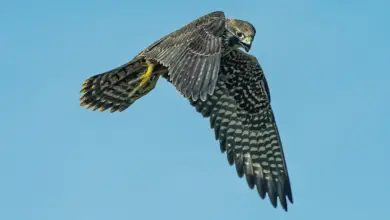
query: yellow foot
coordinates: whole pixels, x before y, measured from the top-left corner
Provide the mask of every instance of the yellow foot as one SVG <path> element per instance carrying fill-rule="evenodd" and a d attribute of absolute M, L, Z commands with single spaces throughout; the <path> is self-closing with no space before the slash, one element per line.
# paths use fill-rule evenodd
<path fill-rule="evenodd" d="M 154 69 L 154 64 L 149 61 L 146 61 L 147 65 L 148 65 L 147 70 L 144 74 L 140 76 L 141 81 L 140 86 L 143 87 L 145 86 L 150 79 L 153 71 Z"/>
<path fill-rule="evenodd" d="M 147 65 L 147 71 L 138 78 L 137 80 L 140 80 L 140 84 L 130 92 L 128 96 L 130 97 L 134 95 L 138 90 L 145 87 L 149 81 L 152 75 L 152 73 L 154 69 L 154 64 L 149 61 L 146 61 Z"/>

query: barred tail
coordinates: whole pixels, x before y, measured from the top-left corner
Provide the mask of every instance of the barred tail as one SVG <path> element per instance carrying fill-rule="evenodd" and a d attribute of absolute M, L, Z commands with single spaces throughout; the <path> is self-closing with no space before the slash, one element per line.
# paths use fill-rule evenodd
<path fill-rule="evenodd" d="M 95 75 L 86 80 L 80 93 L 84 95 L 80 98 L 81 106 L 87 106 L 87 109 L 92 108 L 93 111 L 100 109 L 100 111 L 104 111 L 108 109 L 112 112 L 118 111 L 120 112 L 126 109 L 134 103 L 139 98 L 150 92 L 155 86 L 159 77 L 155 76 L 153 77 L 145 88 L 134 93 L 130 94 L 130 92 L 140 84 L 139 77 L 145 72 L 147 65 L 144 59 L 140 57 L 138 57 L 122 66 L 104 73 Z"/>

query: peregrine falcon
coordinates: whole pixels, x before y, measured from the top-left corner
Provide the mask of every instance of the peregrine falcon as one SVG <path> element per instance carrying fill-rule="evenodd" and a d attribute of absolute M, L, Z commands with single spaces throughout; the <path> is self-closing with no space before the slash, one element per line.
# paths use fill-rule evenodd
<path fill-rule="evenodd" d="M 144 96 L 154 89 L 160 76 L 169 81 L 190 103 L 203 117 L 209 118 L 211 126 L 215 132 L 215 137 L 219 141 L 221 151 L 226 153 L 229 164 L 235 166 L 239 177 L 245 176 L 247 183 L 251 189 L 256 188 L 260 197 L 264 199 L 267 193 L 273 207 L 277 207 L 277 198 L 285 211 L 287 211 L 287 199 L 293 204 L 293 199 L 289 177 L 281 141 L 273 112 L 270 103 L 271 99 L 268 85 L 262 69 L 256 57 L 248 54 L 256 33 L 254 26 L 243 20 L 226 18 L 223 12 L 216 11 L 199 18 L 170 34 L 163 37 L 145 49 L 126 64 L 112 70 L 93 76 L 86 80 L 81 91 L 82 95 L 80 105 L 102 111 L 108 109 L 112 112 L 120 112 L 128 108 L 138 99 Z"/>

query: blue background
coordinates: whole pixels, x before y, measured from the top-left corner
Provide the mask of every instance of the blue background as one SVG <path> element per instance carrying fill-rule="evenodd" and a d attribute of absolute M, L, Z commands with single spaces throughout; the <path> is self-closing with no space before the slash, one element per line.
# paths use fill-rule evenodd
<path fill-rule="evenodd" d="M 390 110 L 389 97 L 390 26 L 389 1 L 303 1 L 212 1 L 208 0 L 186 1 L 173 0 L 127 1 L 70 0 L 64 1 L 15 1 L 1 1 L 0 8 L 0 65 L 1 69 L 0 144 L 0 220 L 38 220 L 173 219 L 310 219 L 380 219 L 389 219 L 388 208 L 390 194 L 389 151 Z M 89 111 L 79 107 L 79 91 L 84 80 L 90 76 L 116 67 L 126 62 L 154 41 L 198 17 L 216 10 L 224 10 L 227 16 L 250 21 L 257 29 L 257 34 L 251 53 L 258 57 L 270 84 L 273 106 L 282 138 L 292 183 L 295 204 L 289 206 L 289 212 L 273 209 L 268 200 L 262 201 L 255 191 L 249 190 L 244 179 L 239 179 L 234 168 L 229 166 L 216 141 L 207 119 L 203 119 L 171 85 L 161 80 L 154 91 L 124 112 L 115 114 Z"/>

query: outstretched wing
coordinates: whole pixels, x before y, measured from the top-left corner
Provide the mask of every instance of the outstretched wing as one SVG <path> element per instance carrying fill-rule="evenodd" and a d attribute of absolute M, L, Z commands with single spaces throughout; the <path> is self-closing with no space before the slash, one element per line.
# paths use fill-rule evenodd
<path fill-rule="evenodd" d="M 287 212 L 287 204 L 286 197 L 293 203 L 290 182 L 281 142 L 274 116 L 270 103 L 270 96 L 268 86 L 262 70 L 256 58 L 237 49 L 221 59 L 221 67 L 217 84 L 213 95 L 208 96 L 206 101 L 198 100 L 196 101 L 190 100 L 191 104 L 205 117 L 210 117 L 211 126 L 215 131 L 216 138 L 220 143 L 221 151 L 227 153 L 227 159 L 232 166 L 235 163 L 238 175 L 241 177 L 245 175 L 248 185 L 252 189 L 256 186 L 260 196 L 264 199 L 267 193 L 273 206 L 276 207 L 278 196 L 281 205 Z"/>
<path fill-rule="evenodd" d="M 225 30 L 225 17 L 223 12 L 218 11 L 206 15 L 186 25 L 180 29 L 164 37 L 147 48 L 143 54 L 146 58 L 155 60 L 168 68 L 169 72 L 170 80 L 179 92 L 187 98 L 192 97 L 193 100 L 197 100 L 200 96 L 202 100 L 206 99 L 207 94 L 212 94 L 214 90 L 219 70 L 221 57 L 222 41 L 221 37 Z"/>

